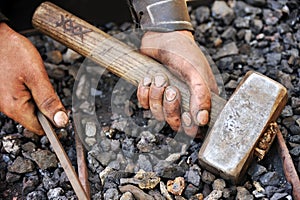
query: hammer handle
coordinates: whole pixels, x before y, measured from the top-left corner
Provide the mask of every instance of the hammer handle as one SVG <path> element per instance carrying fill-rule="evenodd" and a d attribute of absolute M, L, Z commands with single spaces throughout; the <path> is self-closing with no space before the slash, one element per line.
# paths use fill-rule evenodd
<path fill-rule="evenodd" d="M 190 93 L 187 85 L 170 73 L 164 66 L 150 58 L 139 53 L 131 47 L 102 31 L 94 26 L 49 2 L 43 2 L 36 10 L 32 19 L 32 24 L 36 29 L 58 41 L 82 55 L 90 59 L 101 66 L 106 68 L 117 76 L 126 80 L 132 84 L 137 86 L 141 79 L 147 75 L 153 76 L 157 73 L 163 73 L 168 76 L 170 84 L 176 86 L 181 93 L 182 99 L 182 110 L 189 111 L 189 103 Z M 212 102 L 209 127 L 214 123 L 219 113 L 222 109 L 226 102 L 225 100 L 213 93 L 211 93 L 211 104 Z"/>

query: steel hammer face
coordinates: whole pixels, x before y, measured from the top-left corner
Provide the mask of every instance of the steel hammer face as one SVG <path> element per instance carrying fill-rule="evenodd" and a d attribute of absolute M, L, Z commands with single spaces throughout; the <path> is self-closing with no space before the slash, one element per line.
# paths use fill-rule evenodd
<path fill-rule="evenodd" d="M 225 179 L 227 179 L 234 183 L 238 183 L 242 178 L 252 160 L 256 156 L 255 152 L 262 137 L 271 123 L 276 121 L 287 101 L 287 91 L 282 85 L 271 79 L 261 74 L 254 72 L 248 72 L 226 104 L 205 139 L 198 156 L 200 165 L 214 173 L 219 175 Z M 273 142 L 270 140 L 269 145 Z M 277 135 L 275 134 L 273 138 Z"/>

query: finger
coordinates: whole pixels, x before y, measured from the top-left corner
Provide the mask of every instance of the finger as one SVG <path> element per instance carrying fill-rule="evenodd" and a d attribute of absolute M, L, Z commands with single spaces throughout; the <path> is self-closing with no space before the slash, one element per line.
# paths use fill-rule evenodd
<path fill-rule="evenodd" d="M 151 82 L 151 77 L 144 77 L 142 81 L 139 83 L 137 91 L 137 97 L 139 102 L 144 109 L 148 109 L 150 108 L 149 103 L 149 93 Z"/>
<path fill-rule="evenodd" d="M 1 109 L 5 115 L 6 115 L 17 122 L 21 124 L 27 129 L 39 135 L 43 135 L 45 134 L 35 114 L 35 107 L 33 103 L 29 100 L 31 95 L 27 92 L 23 92 L 18 96 L 11 97 L 9 103 L 7 101 L 9 97 L 8 95 L 4 100 L 6 103 L 5 102 L 5 106 L 1 106 Z"/>
<path fill-rule="evenodd" d="M 44 68 L 38 67 L 34 67 L 34 69 L 31 74 L 31 76 L 24 76 L 26 77 L 30 77 L 30 79 L 25 79 L 25 83 L 31 91 L 31 93 L 36 104 L 39 109 L 55 126 L 60 127 L 65 127 L 68 123 L 68 117 L 66 113 L 65 109 L 54 90 L 46 72 Z"/>
<path fill-rule="evenodd" d="M 174 131 L 178 131 L 180 128 L 181 124 L 181 120 L 180 99 L 180 93 L 177 88 L 172 86 L 168 86 L 165 90 L 164 95 L 163 107 L 164 115 L 166 121 Z"/>
<path fill-rule="evenodd" d="M 193 120 L 191 114 L 187 112 L 184 112 L 181 117 L 182 121 L 182 126 L 185 133 L 192 138 L 195 138 L 197 134 L 199 126 L 195 125 L 193 122 Z"/>
<path fill-rule="evenodd" d="M 157 74 L 153 79 L 153 81 L 150 87 L 149 96 L 149 103 L 151 111 L 154 117 L 159 121 L 164 121 L 163 106 L 163 97 L 164 91 L 168 84 L 168 81 L 165 75 L 161 74 Z"/>
<path fill-rule="evenodd" d="M 190 110 L 193 120 L 196 125 L 203 126 L 208 124 L 209 120 L 209 116 L 211 105 L 211 97 L 209 88 L 206 85 L 204 81 L 203 83 L 201 79 L 200 82 L 197 84 L 190 87 L 191 96 L 190 101 Z"/>

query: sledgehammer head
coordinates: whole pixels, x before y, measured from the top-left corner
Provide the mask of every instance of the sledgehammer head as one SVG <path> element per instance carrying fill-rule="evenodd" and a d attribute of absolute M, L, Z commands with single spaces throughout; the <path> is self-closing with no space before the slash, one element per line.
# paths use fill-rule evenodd
<path fill-rule="evenodd" d="M 243 80 L 239 85 L 224 107 L 208 134 L 199 152 L 199 159 L 200 165 L 214 173 L 219 175 L 225 179 L 229 179 L 234 183 L 238 183 L 243 176 L 253 158 L 270 146 L 276 134 L 266 134 L 267 130 L 271 123 L 276 121 L 287 101 L 287 91 L 282 85 L 271 79 L 265 76 L 255 72 L 248 72 Z"/>

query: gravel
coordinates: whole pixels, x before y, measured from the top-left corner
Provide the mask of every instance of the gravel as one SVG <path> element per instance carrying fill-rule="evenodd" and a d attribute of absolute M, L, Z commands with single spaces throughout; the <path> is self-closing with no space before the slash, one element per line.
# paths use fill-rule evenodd
<path fill-rule="evenodd" d="M 292 187 L 285 179 L 277 152 L 273 145 L 266 158 L 259 162 L 254 160 L 249 168 L 243 181 L 235 185 L 213 174 L 198 165 L 197 154 L 203 142 L 199 139 L 192 139 L 175 133 L 165 123 L 158 123 L 152 119 L 151 113 L 140 108 L 135 97 L 135 88 L 107 71 L 97 68 L 95 64 L 70 49 L 48 37 L 40 34 L 27 35 L 41 54 L 51 81 L 66 108 L 71 111 L 70 122 L 74 121 L 75 113 L 79 110 L 84 111 L 80 122 L 86 135 L 83 141 L 87 148 L 87 160 L 92 199 L 243 199 L 292 199 Z M 194 6 L 189 9 L 192 22 L 195 28 L 194 36 L 199 45 L 204 46 L 212 57 L 218 68 L 225 86 L 225 98 L 229 97 L 247 71 L 254 70 L 262 73 L 281 83 L 288 89 L 289 99 L 287 105 L 278 120 L 282 132 L 297 170 L 300 174 L 300 59 L 299 55 L 300 41 L 299 1 L 295 0 L 286 1 L 258 0 L 246 0 L 244 1 L 216 1 L 208 6 Z M 38 136 L 25 129 L 21 125 L 0 113 L 0 199 L 77 199 L 75 194 L 47 138 Z M 133 26 L 130 22 L 125 22 L 119 26 L 112 22 L 99 28 L 133 46 L 139 45 L 139 34 L 129 31 Z M 75 169 L 77 169 L 74 133 L 74 122 L 68 127 L 63 129 L 55 129 Z M 136 177 L 139 171 L 156 172 L 150 178 Z M 81 73 L 81 66 L 85 66 L 84 75 L 75 81 L 75 76 Z M 72 98 L 75 98 L 76 109 L 72 108 Z M 180 192 L 181 195 L 174 195 L 174 191 Z"/>

